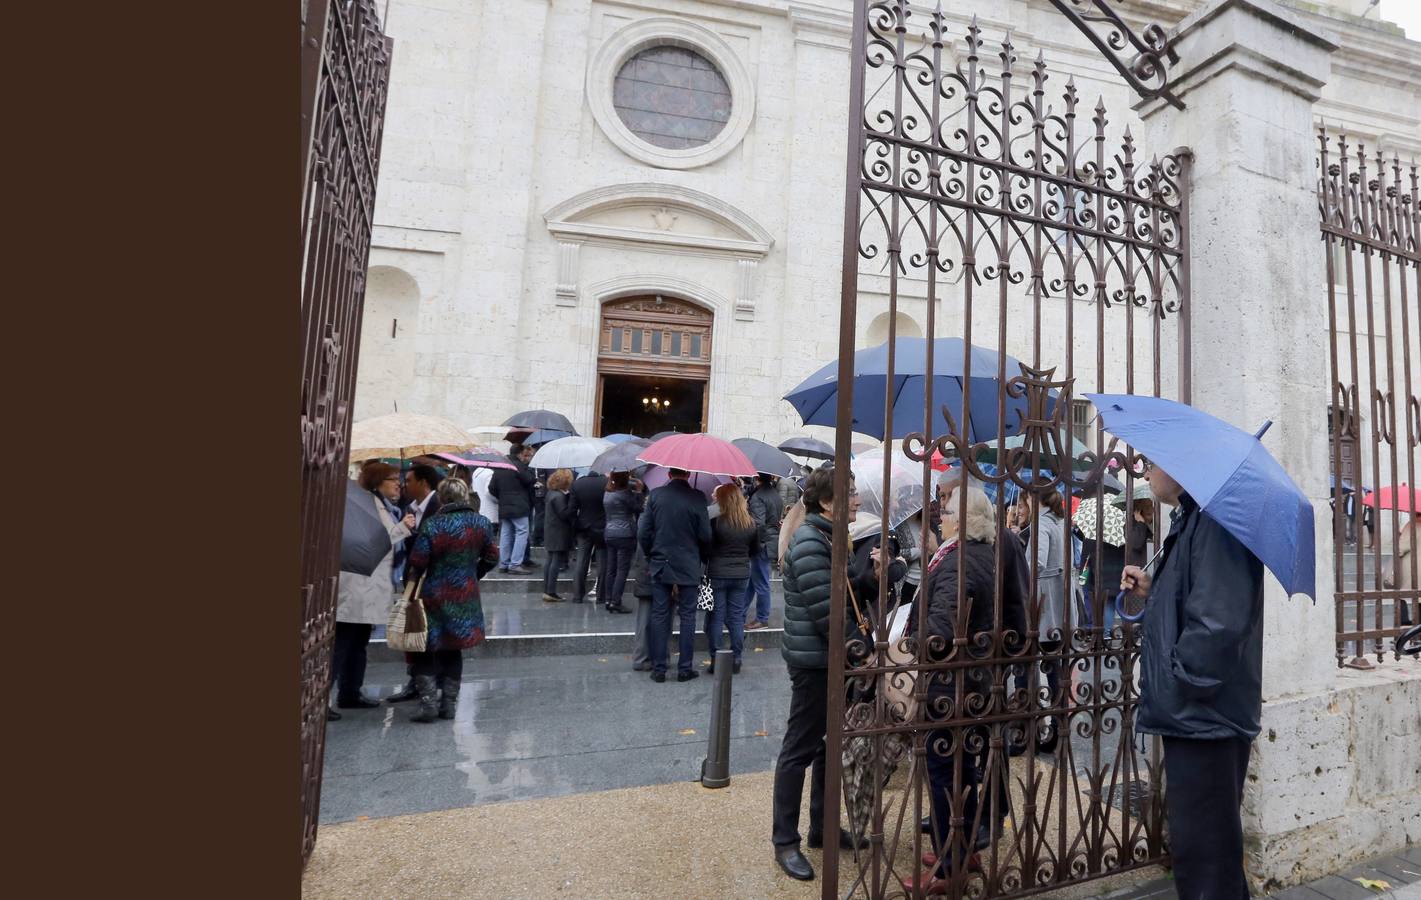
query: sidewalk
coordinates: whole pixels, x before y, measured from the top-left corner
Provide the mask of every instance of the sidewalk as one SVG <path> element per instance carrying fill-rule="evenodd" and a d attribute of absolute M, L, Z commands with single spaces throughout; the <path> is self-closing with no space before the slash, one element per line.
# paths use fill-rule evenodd
<path fill-rule="evenodd" d="M 1413 846 L 1392 854 L 1378 857 L 1340 873 L 1267 895 L 1272 900 L 1368 900 L 1372 898 L 1397 898 L 1401 900 L 1421 900 L 1421 847 Z M 1177 900 L 1177 894 L 1171 880 L 1165 878 L 1101 895 L 1094 900 Z M 1363 886 L 1358 879 L 1390 885 L 1389 889 Z"/>

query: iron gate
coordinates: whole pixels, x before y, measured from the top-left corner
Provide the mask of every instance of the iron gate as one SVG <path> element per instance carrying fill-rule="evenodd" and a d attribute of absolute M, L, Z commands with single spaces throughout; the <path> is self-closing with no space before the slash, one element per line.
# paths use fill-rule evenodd
<path fill-rule="evenodd" d="M 1082 501 L 1109 504 L 1105 475 L 1119 479 L 1128 498 L 1136 486 L 1140 460 L 1105 436 L 1088 414 L 1081 435 L 1070 433 L 1081 391 L 1126 391 L 1188 399 L 1187 151 L 1142 157 L 1129 133 L 1113 130 L 1103 101 L 1087 106 L 1072 83 L 1053 80 L 1041 55 L 1022 69 L 1009 37 L 988 47 L 975 20 L 965 28 L 906 1 L 856 2 L 840 344 L 838 455 L 847 458 L 858 306 L 888 311 L 890 348 L 895 346 L 899 310 L 920 310 L 929 344 L 943 334 L 962 338 L 959 397 L 934 396 L 934 353 L 926 356 L 926 401 L 901 449 L 913 461 L 955 457 L 992 499 L 998 528 L 1006 521 L 1008 494 L 1083 496 Z M 865 598 L 871 635 L 831 648 L 827 784 L 842 785 L 852 818 L 867 820 L 868 849 L 844 852 L 825 842 L 823 897 L 913 897 L 899 880 L 918 872 L 924 850 L 953 861 L 948 896 L 1019 897 L 1165 860 L 1160 747 L 1133 734 L 1139 635 L 1129 622 L 1105 627 L 1103 593 L 1066 605 L 1060 627 L 1039 628 L 1045 575 L 1035 559 L 1047 520 L 1032 509 L 1025 634 L 1009 629 L 1002 600 L 1008 531 L 996 542 L 992 629 L 969 634 L 960 553 L 955 637 L 888 638 L 894 598 L 884 575 L 876 598 Z M 950 825 L 925 835 L 917 825 L 929 808 L 928 755 L 951 766 Z M 845 504 L 836 504 L 834 572 L 844 571 L 849 550 Z M 919 703 L 906 719 L 885 685 L 908 680 Z M 830 634 L 845 634 L 845 584 L 835 580 Z M 1105 564 L 1100 546 L 1079 566 L 1066 558 L 1063 584 L 1075 585 L 1080 568 Z M 973 373 L 972 345 L 996 351 L 996 370 Z M 990 406 L 996 428 L 969 428 L 973 402 Z M 825 834 L 836 833 L 840 796 L 826 796 Z M 848 466 L 838 466 L 835 497 L 848 496 Z M 1052 753 L 1034 753 L 1038 737 L 1061 734 Z M 918 635 L 929 635 L 925 603 L 914 608 Z M 893 397 L 886 396 L 883 435 L 893 435 Z M 1162 33 L 1147 30 L 1157 65 L 1164 51 Z M 1059 691 L 1048 691 L 1044 670 L 1064 673 Z M 958 490 L 951 501 L 965 518 L 968 492 Z M 925 464 L 921 488 L 930 503 L 933 474 Z M 895 386 L 895 351 L 889 351 L 887 385 Z M 890 492 L 889 456 L 884 453 L 883 496 Z M 1138 59 L 1130 72 L 1160 75 Z M 986 827 L 985 848 L 975 854 L 979 827 Z M 979 393 L 973 378 L 990 380 L 990 393 Z M 1020 435 L 1021 446 L 1005 449 L 1005 436 Z M 1073 436 L 1090 443 L 1083 453 L 1071 448 Z M 1009 372 L 1008 354 L 1023 361 Z M 993 450 L 995 466 L 979 462 Z"/>
<path fill-rule="evenodd" d="M 314 845 L 318 816 L 346 474 L 353 397 L 378 164 L 392 44 L 382 32 L 373 0 L 310 0 L 302 6 L 302 251 L 301 330 L 302 338 L 300 544 L 301 661 L 302 859 L 307 859 Z"/>
<path fill-rule="evenodd" d="M 1319 208 L 1327 277 L 1332 395 L 1329 419 L 1332 449 L 1337 662 L 1370 669 L 1369 652 L 1381 663 L 1404 626 L 1420 617 L 1421 531 L 1416 504 L 1418 459 L 1421 442 L 1421 213 L 1417 165 L 1367 152 L 1363 144 L 1319 130 Z M 1391 502 L 1373 493 L 1391 487 Z"/>

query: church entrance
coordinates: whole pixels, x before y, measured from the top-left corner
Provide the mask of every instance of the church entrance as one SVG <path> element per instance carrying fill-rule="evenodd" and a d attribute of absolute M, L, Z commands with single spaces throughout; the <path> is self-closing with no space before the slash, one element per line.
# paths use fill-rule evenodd
<path fill-rule="evenodd" d="M 689 302 L 659 295 L 614 299 L 603 306 L 598 361 L 597 434 L 632 433 L 646 438 L 663 431 L 704 432 L 708 407 L 713 313 Z"/>

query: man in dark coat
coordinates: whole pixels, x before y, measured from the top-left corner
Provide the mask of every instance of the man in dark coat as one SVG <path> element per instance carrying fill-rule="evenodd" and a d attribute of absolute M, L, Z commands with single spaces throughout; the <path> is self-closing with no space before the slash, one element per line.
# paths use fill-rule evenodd
<path fill-rule="evenodd" d="M 516 466 L 514 470 L 502 469 L 497 470 L 490 485 L 491 494 L 498 500 L 500 516 L 500 549 L 499 570 L 504 573 L 516 568 L 519 572 L 528 573 L 534 570 L 528 555 L 529 520 L 532 507 L 535 477 L 528 465 L 533 453 L 532 449 L 516 443 L 510 449 L 508 460 Z"/>
<path fill-rule="evenodd" d="M 1240 808 L 1251 743 L 1260 731 L 1261 708 L 1263 565 L 1255 555 L 1201 509 L 1173 478 L 1157 467 L 1146 475 L 1157 500 L 1175 507 L 1160 563 L 1153 579 L 1138 566 L 1126 566 L 1120 585 L 1139 599 L 1148 598 L 1143 624 L 1140 701 L 1136 729 L 1163 738 L 1167 790 L 1166 807 L 1175 886 L 1181 900 L 1216 900 L 1249 896 L 1244 874 Z"/>
<path fill-rule="evenodd" d="M 575 479 L 571 489 L 571 494 L 575 516 L 577 556 L 574 565 L 573 603 L 585 602 L 587 576 L 595 555 L 597 571 L 597 578 L 593 589 L 600 591 L 605 553 L 604 531 L 606 522 L 604 502 L 608 478 L 604 474 L 590 473 Z"/>
<path fill-rule="evenodd" d="M 653 603 L 648 642 L 652 665 L 652 681 L 665 682 L 672 622 L 672 603 L 676 603 L 680 624 L 677 681 L 682 682 L 699 677 L 693 666 L 696 602 L 703 562 L 708 556 L 712 538 L 706 497 L 688 483 L 689 472 L 671 468 L 669 483 L 651 492 L 638 524 L 638 541 L 649 562 L 653 594 Z"/>
<path fill-rule="evenodd" d="M 750 579 L 746 589 L 745 609 L 750 609 L 750 594 L 755 595 L 755 616 L 744 625 L 748 629 L 759 629 L 768 627 L 771 608 L 770 561 L 777 558 L 781 521 L 784 515 L 783 500 L 775 485 L 775 477 L 761 473 L 757 478 L 756 486 L 748 501 L 749 512 L 757 528 L 762 554 L 751 559 Z"/>

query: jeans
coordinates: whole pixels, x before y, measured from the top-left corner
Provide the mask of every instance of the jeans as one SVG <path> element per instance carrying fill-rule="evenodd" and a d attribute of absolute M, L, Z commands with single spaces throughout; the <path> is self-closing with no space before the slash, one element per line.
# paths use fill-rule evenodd
<path fill-rule="evenodd" d="M 543 579 L 543 592 L 547 595 L 558 596 L 557 589 L 557 583 L 561 569 L 568 556 L 568 551 L 551 551 L 547 552 Z"/>
<path fill-rule="evenodd" d="M 756 602 L 756 620 L 767 626 L 771 609 L 771 592 L 769 583 L 770 571 L 770 562 L 767 556 L 751 557 L 751 574 L 742 593 L 743 599 L 741 604 L 742 618 L 745 610 L 749 608 L 750 595 L 754 593 Z M 746 622 L 741 621 L 742 628 Z"/>
<path fill-rule="evenodd" d="M 1167 795 L 1165 801 L 1175 888 L 1180 900 L 1237 900 L 1250 896 L 1244 876 L 1240 808 L 1251 744 L 1244 738 L 1204 740 L 1163 737 Z"/>
<path fill-rule="evenodd" d="M 511 567 L 524 564 L 528 561 L 528 546 L 529 516 L 515 518 L 503 518 L 500 524 L 500 555 L 499 566 L 506 570 Z"/>
<path fill-rule="evenodd" d="M 411 674 L 417 677 L 423 675 L 435 677 L 436 679 L 451 678 L 456 681 L 461 679 L 463 664 L 462 650 L 438 650 L 418 653 L 408 653 L 407 657 L 410 663 Z"/>
<path fill-rule="evenodd" d="M 577 548 L 574 576 L 573 599 L 579 601 L 587 595 L 586 580 L 595 555 L 597 571 L 597 578 L 593 588 L 598 591 L 601 600 L 600 592 L 604 587 L 603 580 L 605 561 L 604 541 L 601 531 L 578 531 L 576 540 Z"/>
<path fill-rule="evenodd" d="M 711 583 L 715 598 L 715 606 L 709 614 L 707 633 L 708 646 L 713 660 L 720 645 L 720 639 L 723 629 L 728 625 L 730 636 L 730 646 L 736 663 L 741 662 L 744 640 L 744 628 L 749 579 L 723 578 L 712 577 Z"/>
<path fill-rule="evenodd" d="M 810 794 L 810 834 L 821 833 L 824 806 L 828 680 L 827 670 L 789 667 L 792 688 L 789 713 L 784 739 L 777 759 L 773 785 L 772 842 L 778 848 L 798 845 L 800 841 L 799 822 L 805 769 L 812 767 Z"/>
<path fill-rule="evenodd" d="M 625 586 L 636 547 L 636 539 L 632 537 L 606 539 L 602 568 L 599 574 L 599 599 L 609 606 L 622 605 Z"/>
<path fill-rule="evenodd" d="M 337 686 L 337 702 L 350 702 L 360 698 L 366 668 L 367 648 L 373 629 L 373 625 L 337 621 L 332 656 L 332 668 L 333 680 Z"/>
<path fill-rule="evenodd" d="M 666 584 L 654 575 L 652 579 L 653 602 L 648 634 L 648 647 L 654 672 L 664 674 L 668 668 L 669 644 L 672 627 L 672 610 L 674 602 L 680 622 L 678 668 L 679 672 L 690 672 L 692 668 L 694 648 L 696 601 L 698 588 L 697 584 L 677 585 Z M 672 592 L 674 587 L 678 595 L 673 599 Z"/>

